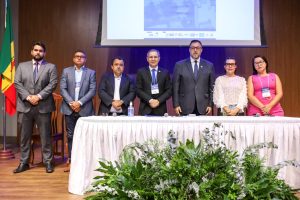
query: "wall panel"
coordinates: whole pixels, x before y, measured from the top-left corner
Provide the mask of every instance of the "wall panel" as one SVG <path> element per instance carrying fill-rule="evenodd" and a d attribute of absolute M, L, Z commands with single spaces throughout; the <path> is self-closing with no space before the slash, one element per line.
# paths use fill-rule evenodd
<path fill-rule="evenodd" d="M 30 59 L 30 51 L 32 42 L 38 40 L 44 41 L 47 45 L 47 60 L 58 65 L 60 75 L 63 67 L 72 65 L 72 54 L 75 49 L 83 49 L 87 51 L 88 57 L 87 65 L 96 70 L 97 74 L 97 81 L 99 82 L 100 77 L 106 70 L 109 65 L 110 58 L 114 55 L 120 55 L 124 57 L 126 61 L 127 72 L 134 73 L 138 67 L 145 63 L 145 49 L 141 48 L 94 48 L 94 44 L 98 27 L 98 20 L 101 4 L 101 0 L 54 0 L 50 1 L 46 0 L 24 0 L 20 2 L 19 17 L 19 60 L 24 61 Z M 258 53 L 264 55 L 268 58 L 270 65 L 270 70 L 277 73 L 280 77 L 283 83 L 284 97 L 281 102 L 287 115 L 300 117 L 300 86 L 299 82 L 300 70 L 299 62 L 300 44 L 299 35 L 300 37 L 300 0 L 294 0 L 284 1 L 276 0 L 270 1 L 262 0 L 263 17 L 264 21 L 267 43 L 267 47 L 261 48 L 215 48 L 211 47 L 204 49 L 203 57 L 208 59 L 215 63 L 218 75 L 223 73 L 223 61 L 226 56 L 233 56 L 237 58 L 239 66 L 239 74 L 248 77 L 252 72 L 251 58 Z M 164 59 L 163 64 L 172 72 L 175 61 L 188 56 L 188 52 L 187 48 L 159 48 L 163 53 Z M 231 27 L 229 23 L 227 27 L 234 31 L 235 27 Z M 234 15 L 234 11 L 227 13 Z M 168 52 L 172 52 L 167 56 Z"/>

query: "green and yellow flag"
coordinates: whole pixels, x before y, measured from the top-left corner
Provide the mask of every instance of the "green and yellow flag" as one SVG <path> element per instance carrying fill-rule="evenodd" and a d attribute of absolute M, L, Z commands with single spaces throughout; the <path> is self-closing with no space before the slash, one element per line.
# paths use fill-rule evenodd
<path fill-rule="evenodd" d="M 9 0 L 7 0 L 6 13 L 6 23 L 5 21 L 6 26 L 0 54 L 0 72 L 1 76 L 0 83 L 1 90 L 5 96 L 6 110 L 6 112 L 10 115 L 14 115 L 16 111 L 16 90 L 14 86 L 15 67 L 14 46 L 13 32 L 12 28 L 11 11 Z"/>

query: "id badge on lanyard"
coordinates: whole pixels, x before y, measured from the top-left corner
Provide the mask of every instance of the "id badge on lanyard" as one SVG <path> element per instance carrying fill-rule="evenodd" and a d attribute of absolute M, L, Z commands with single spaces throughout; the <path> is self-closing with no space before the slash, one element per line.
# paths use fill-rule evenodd
<path fill-rule="evenodd" d="M 270 87 L 269 86 L 270 85 L 269 78 L 269 74 L 268 76 L 268 85 L 267 87 L 263 87 L 263 85 L 260 76 L 259 79 L 261 84 L 261 88 L 263 89 L 261 89 L 262 95 L 263 98 L 267 98 L 271 97 Z"/>
<path fill-rule="evenodd" d="M 264 88 L 262 88 L 262 97 L 265 98 L 271 97 L 270 89 L 266 87 Z"/>
<path fill-rule="evenodd" d="M 159 94 L 159 91 L 158 84 L 154 84 L 152 85 L 151 83 L 151 94 Z"/>
<path fill-rule="evenodd" d="M 79 94 L 80 90 L 80 82 L 76 82 L 75 85 L 75 94 Z"/>

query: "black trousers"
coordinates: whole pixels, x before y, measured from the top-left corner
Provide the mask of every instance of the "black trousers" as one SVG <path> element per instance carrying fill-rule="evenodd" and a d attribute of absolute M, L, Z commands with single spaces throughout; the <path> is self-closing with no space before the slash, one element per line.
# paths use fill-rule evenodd
<path fill-rule="evenodd" d="M 71 159 L 72 145 L 73 141 L 73 137 L 76 124 L 76 123 L 81 116 L 77 113 L 74 112 L 70 115 L 65 115 L 66 127 L 67 136 L 68 144 L 68 156 L 69 160 Z"/>

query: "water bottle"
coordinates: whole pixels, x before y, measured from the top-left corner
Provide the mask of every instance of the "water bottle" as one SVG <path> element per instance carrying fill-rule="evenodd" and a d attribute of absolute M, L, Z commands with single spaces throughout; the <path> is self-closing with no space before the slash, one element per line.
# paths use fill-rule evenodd
<path fill-rule="evenodd" d="M 132 101 L 131 101 L 128 108 L 128 116 L 131 116 L 129 117 L 134 116 L 134 109 Z"/>

